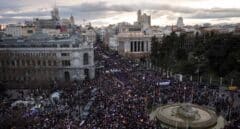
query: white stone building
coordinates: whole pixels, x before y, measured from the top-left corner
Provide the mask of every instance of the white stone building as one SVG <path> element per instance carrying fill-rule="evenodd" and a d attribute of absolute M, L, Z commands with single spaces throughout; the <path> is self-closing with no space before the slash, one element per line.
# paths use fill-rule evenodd
<path fill-rule="evenodd" d="M 10 35 L 14 37 L 21 37 L 22 35 L 22 26 L 20 25 L 10 24 L 6 26 L 5 34 Z"/>
<path fill-rule="evenodd" d="M 117 36 L 117 41 L 119 45 L 118 49 L 118 53 L 121 55 L 126 57 L 139 59 L 140 58 L 144 58 L 149 56 L 151 52 L 151 35 L 147 35 L 142 32 L 127 32 L 125 33 L 119 33 Z"/>
<path fill-rule="evenodd" d="M 51 38 L 52 37 L 60 35 L 61 31 L 60 33 L 60 29 L 55 29 L 47 28 L 43 28 L 42 31 L 42 33 L 48 34 Z"/>
<path fill-rule="evenodd" d="M 109 42 L 108 47 L 112 50 L 117 51 L 118 49 L 119 44 L 118 44 L 117 40 L 117 36 L 115 35 L 109 38 Z"/>
<path fill-rule="evenodd" d="M 141 10 L 138 10 L 137 15 L 137 20 L 139 25 L 143 28 L 147 28 L 151 26 L 151 16 L 146 14 L 147 13 L 142 14 Z"/>
<path fill-rule="evenodd" d="M 52 39 L 45 40 L 45 38 L 39 39 L 29 39 L 19 43 L 11 41 L 11 42 L 6 41 L 0 42 L 0 70 L 1 72 L 0 77 L 0 81 L 11 82 L 30 82 L 30 84 L 35 83 L 48 83 L 54 80 L 60 82 L 70 82 L 76 80 L 82 80 L 87 78 L 92 79 L 95 77 L 94 51 L 93 47 L 93 43 L 81 40 L 78 36 L 72 36 L 71 38 L 58 40 Z"/>
<path fill-rule="evenodd" d="M 91 29 L 87 29 L 86 32 L 86 37 L 87 39 L 86 40 L 93 43 L 96 43 L 96 38 L 97 40 L 96 33 L 92 27 Z"/>

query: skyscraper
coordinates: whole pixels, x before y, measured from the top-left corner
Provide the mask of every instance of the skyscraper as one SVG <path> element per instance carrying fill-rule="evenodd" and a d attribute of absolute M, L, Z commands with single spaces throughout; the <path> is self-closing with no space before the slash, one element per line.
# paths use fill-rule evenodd
<path fill-rule="evenodd" d="M 141 21 L 141 10 L 138 10 L 137 14 L 137 18 L 139 18 L 137 20 L 139 24 Z"/>
<path fill-rule="evenodd" d="M 143 28 L 151 26 L 151 16 L 146 14 L 147 13 L 142 14 L 140 9 L 139 11 L 138 9 L 137 15 L 137 19 L 138 17 L 137 21 L 139 25 Z"/>
<path fill-rule="evenodd" d="M 177 25 L 175 25 L 179 28 L 183 28 L 184 26 L 183 18 L 181 17 L 179 17 L 177 21 Z"/>
<path fill-rule="evenodd" d="M 60 20 L 59 11 L 56 5 L 55 3 L 55 5 L 52 11 L 51 10 L 52 19 L 57 21 Z"/>
<path fill-rule="evenodd" d="M 70 21 L 73 26 L 75 23 L 73 15 L 70 16 Z"/>

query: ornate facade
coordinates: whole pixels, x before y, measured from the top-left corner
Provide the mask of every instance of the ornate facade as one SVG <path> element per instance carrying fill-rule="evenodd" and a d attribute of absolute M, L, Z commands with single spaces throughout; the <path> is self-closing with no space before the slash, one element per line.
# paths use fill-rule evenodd
<path fill-rule="evenodd" d="M 86 78 L 93 79 L 95 76 L 94 53 L 93 47 L 93 43 L 85 41 L 81 41 L 77 36 L 72 36 L 71 38 L 58 40 L 49 39 L 47 40 L 34 40 L 30 39 L 22 42 L 10 42 L 6 41 L 0 42 L 0 70 L 1 72 L 0 77 L 0 81 L 9 82 L 50 82 L 54 81 L 65 82 L 71 82 L 69 81 L 88 79 Z"/>
<path fill-rule="evenodd" d="M 142 32 L 128 32 L 126 33 L 122 33 L 118 34 L 117 39 L 117 41 L 119 45 L 118 49 L 118 53 L 123 56 L 131 58 L 143 58 L 149 56 L 149 55 L 151 52 L 151 35 L 146 35 Z"/>

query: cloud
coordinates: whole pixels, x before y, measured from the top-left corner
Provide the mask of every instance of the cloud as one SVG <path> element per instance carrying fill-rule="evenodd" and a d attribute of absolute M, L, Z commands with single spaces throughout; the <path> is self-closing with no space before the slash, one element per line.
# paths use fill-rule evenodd
<path fill-rule="evenodd" d="M 240 19 L 240 9 L 234 9 L 236 8 L 228 9 L 215 8 L 211 9 L 207 9 L 199 10 L 195 12 L 190 16 L 187 18 L 200 19 L 213 19 L 226 18 L 230 18 L 239 17 Z"/>
<path fill-rule="evenodd" d="M 181 3 L 178 2 L 180 0 L 175 0 L 170 2 L 167 0 L 162 0 L 161 2 L 150 0 L 146 2 L 146 0 L 134 0 L 126 2 L 127 1 L 118 1 L 118 2 L 111 0 L 99 1 L 97 2 L 86 0 L 83 2 L 78 1 L 77 4 L 73 4 L 75 0 L 70 0 L 71 4 L 67 4 L 68 1 L 61 0 L 61 4 L 59 6 L 61 18 L 68 18 L 71 14 L 75 16 L 75 20 L 79 23 L 84 19 L 91 21 L 97 24 L 102 24 L 120 21 L 129 17 L 131 17 L 129 22 L 133 22 L 134 18 L 132 17 L 136 17 L 136 12 L 139 8 L 151 15 L 153 20 L 161 18 L 167 21 L 176 21 L 177 17 L 181 16 L 185 19 L 219 19 L 240 18 L 240 8 L 193 8 L 187 4 L 183 6 L 182 3 L 187 2 L 205 2 L 211 0 L 181 0 Z M 1 14 L 0 23 L 8 23 L 8 21 L 16 21 L 21 20 L 25 17 L 26 18 L 45 17 L 50 17 L 50 12 L 53 0 L 49 0 L 49 2 L 44 2 L 32 0 L 11 0 L 11 2 L 8 0 L 1 0 L 0 8 Z M 102 22 L 99 20 L 106 19 Z M 176 4 L 177 2 L 180 4 Z"/>
<path fill-rule="evenodd" d="M 146 2 L 134 4 L 133 5 L 129 4 L 109 4 L 105 2 L 98 2 L 94 3 L 84 3 L 77 5 L 69 7 L 70 6 L 60 6 L 63 8 L 69 8 L 74 11 L 85 12 L 99 12 L 109 11 L 124 12 L 128 12 L 137 11 L 138 9 L 147 10 L 156 10 L 160 11 L 161 10 L 165 10 L 175 12 L 187 13 L 191 13 L 194 9 L 186 7 L 171 6 L 171 5 L 155 3 L 146 3 Z"/>

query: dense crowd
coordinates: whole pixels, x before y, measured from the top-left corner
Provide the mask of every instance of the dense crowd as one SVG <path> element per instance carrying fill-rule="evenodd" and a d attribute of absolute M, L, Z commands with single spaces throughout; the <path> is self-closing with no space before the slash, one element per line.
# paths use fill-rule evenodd
<path fill-rule="evenodd" d="M 208 107 L 214 108 L 218 115 L 224 116 L 228 122 L 224 129 L 236 129 L 240 128 L 240 107 L 235 99 L 237 94 L 217 89 L 210 89 L 207 87 L 203 87 L 194 82 L 187 81 L 181 82 L 174 78 L 168 78 L 160 72 L 150 70 L 143 66 L 138 65 L 136 62 L 121 58 L 119 55 L 103 51 L 99 47 L 96 51 L 96 55 L 99 65 L 105 66 L 97 70 L 98 76 L 93 80 L 72 83 L 69 87 L 61 89 L 57 87 L 46 90 L 47 89 L 23 90 L 11 90 L 5 95 L 1 97 L 0 114 L 0 128 L 6 129 L 10 128 L 17 129 L 102 129 L 169 129 L 160 124 L 156 119 L 150 120 L 149 115 L 152 109 L 158 106 L 170 103 L 183 102 L 189 102 Z M 159 86 L 157 82 L 167 80 L 171 82 L 171 84 L 167 86 Z M 12 104 L 17 100 L 23 100 L 30 103 L 25 104 L 19 104 L 15 106 Z M 52 94 L 56 92 L 60 94 L 59 98 L 53 98 Z"/>

